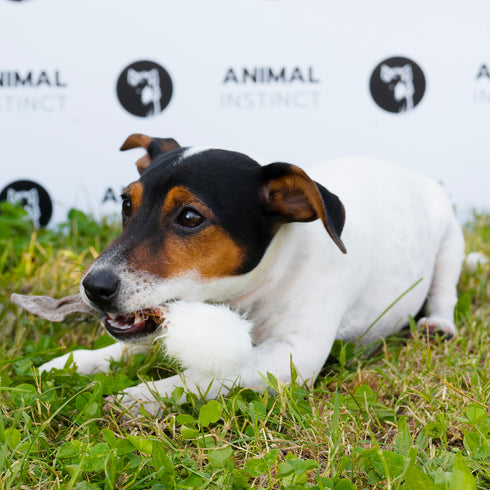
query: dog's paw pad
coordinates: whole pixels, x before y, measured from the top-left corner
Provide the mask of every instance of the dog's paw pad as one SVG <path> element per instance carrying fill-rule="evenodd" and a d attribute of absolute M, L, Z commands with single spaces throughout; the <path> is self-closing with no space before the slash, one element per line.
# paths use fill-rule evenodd
<path fill-rule="evenodd" d="M 417 328 L 422 332 L 427 334 L 430 336 L 438 336 L 442 337 L 446 340 L 448 340 L 455 336 L 457 332 L 454 323 L 446 319 L 437 317 L 424 317 L 419 320 L 417 324 Z"/>

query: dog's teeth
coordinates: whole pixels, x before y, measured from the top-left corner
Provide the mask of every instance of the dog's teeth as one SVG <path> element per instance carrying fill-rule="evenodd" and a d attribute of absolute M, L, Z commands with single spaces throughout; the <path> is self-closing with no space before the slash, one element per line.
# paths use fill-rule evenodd
<path fill-rule="evenodd" d="M 107 315 L 110 319 L 114 320 L 115 319 L 117 315 L 113 313 L 107 313 Z"/>
<path fill-rule="evenodd" d="M 122 324 L 116 321 L 109 319 L 108 322 L 111 326 L 120 330 L 124 330 L 128 329 L 132 327 L 132 325 Z"/>

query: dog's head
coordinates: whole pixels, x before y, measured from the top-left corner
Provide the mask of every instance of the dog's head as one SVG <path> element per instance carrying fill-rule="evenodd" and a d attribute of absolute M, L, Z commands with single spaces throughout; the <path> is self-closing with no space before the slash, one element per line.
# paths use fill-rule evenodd
<path fill-rule="evenodd" d="M 341 251 L 346 252 L 340 237 L 344 222 L 344 209 L 338 198 L 308 177 L 304 171 L 293 165 L 278 163 L 262 166 L 243 154 L 225 150 L 182 148 L 172 139 L 159 139 L 141 135 L 131 135 L 122 146 L 122 150 L 145 147 L 148 153 L 137 162 L 140 179 L 130 184 L 122 193 L 122 213 L 123 229 L 121 235 L 108 246 L 86 272 L 81 284 L 81 296 L 91 305 L 107 314 L 106 327 L 113 336 L 122 340 L 131 340 L 153 333 L 159 325 L 153 311 L 171 300 L 185 299 L 214 280 L 226 277 L 243 275 L 257 267 L 277 231 L 284 223 L 322 220 L 326 230 Z"/>

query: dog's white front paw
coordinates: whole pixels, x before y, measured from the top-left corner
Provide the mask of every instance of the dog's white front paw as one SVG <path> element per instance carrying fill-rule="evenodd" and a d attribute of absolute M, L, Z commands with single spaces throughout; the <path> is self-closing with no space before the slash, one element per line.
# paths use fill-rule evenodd
<path fill-rule="evenodd" d="M 134 416 L 139 415 L 142 408 L 152 416 L 158 416 L 162 409 L 162 402 L 158 399 L 163 398 L 171 398 L 176 387 L 184 387 L 183 377 L 178 376 L 175 376 L 165 379 L 147 383 L 143 383 L 132 387 L 126 388 L 122 394 L 106 397 L 108 403 L 105 408 L 106 412 L 110 410 L 112 404 L 120 405 Z M 177 402 L 181 403 L 185 401 L 185 395 L 183 395 Z"/>
<path fill-rule="evenodd" d="M 73 361 L 77 368 L 77 371 L 82 374 L 93 374 L 99 372 L 105 372 L 109 370 L 110 362 L 108 359 L 101 358 L 95 351 L 87 350 L 77 350 L 55 358 L 39 366 L 38 370 L 41 372 L 45 371 L 48 372 L 52 369 L 63 369 L 67 363 L 70 357 L 72 357 Z"/>
<path fill-rule="evenodd" d="M 250 334 L 253 324 L 226 306 L 195 302 L 186 302 L 180 301 L 169 305 L 166 317 L 167 321 L 165 333 L 161 338 L 169 356 L 177 360 L 186 368 L 204 377 L 221 378 L 234 374 L 250 357 L 252 353 L 252 340 Z"/>
<path fill-rule="evenodd" d="M 68 360 L 69 356 L 68 354 L 55 358 L 50 361 L 45 363 L 38 367 L 39 372 L 48 372 L 52 370 L 50 369 L 63 369 L 65 366 Z"/>
<path fill-rule="evenodd" d="M 443 335 L 446 339 L 450 339 L 457 334 L 457 330 L 453 322 L 444 318 L 440 317 L 432 317 L 428 316 L 420 319 L 417 324 L 417 328 L 422 331 L 426 332 L 430 335 L 436 334 Z"/>
<path fill-rule="evenodd" d="M 132 415 L 136 416 L 140 414 L 140 409 L 142 408 L 151 415 L 157 416 L 161 410 L 162 406 L 144 385 L 137 385 L 137 386 L 126 388 L 122 394 L 109 396 L 106 399 L 107 403 L 105 407 L 105 411 L 110 411 L 112 404 L 120 405 Z"/>

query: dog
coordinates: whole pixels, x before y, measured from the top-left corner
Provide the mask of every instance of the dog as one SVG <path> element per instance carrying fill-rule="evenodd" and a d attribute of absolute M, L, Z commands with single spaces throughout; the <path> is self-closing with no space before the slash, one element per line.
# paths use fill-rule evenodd
<path fill-rule="evenodd" d="M 263 166 L 244 154 L 226 150 L 182 147 L 174 140 L 132 134 L 120 149 L 145 148 L 147 153 L 136 163 L 141 177 L 129 185 L 122 194 L 122 232 L 87 269 L 81 279 L 80 294 L 86 306 L 104 314 L 105 327 L 117 343 L 96 351 L 78 350 L 55 359 L 40 367 L 41 372 L 63 367 L 71 355 L 80 372 L 87 373 L 109 370 L 110 362 L 143 351 L 171 325 L 186 333 L 178 348 L 189 366 L 181 374 L 126 389 L 120 401 L 137 413 L 142 404 L 149 413 L 159 412 L 159 397 L 169 397 L 178 386 L 211 399 L 237 385 L 260 390 L 267 386 L 267 372 L 286 383 L 291 380 L 291 361 L 300 380 L 313 384 L 329 354 L 334 340 L 371 342 L 399 331 L 425 306 L 425 316 L 418 321 L 418 327 L 439 330 L 449 338 L 457 333 L 453 318 L 457 298 L 456 289 L 464 253 L 463 233 L 442 186 L 429 179 L 373 158 L 343 158 L 311 168 L 308 174 L 296 165 L 279 162 Z M 246 355 L 226 355 L 234 351 L 234 331 L 239 336 Z M 205 343 L 212 347 L 212 368 L 204 358 L 209 357 Z"/>

